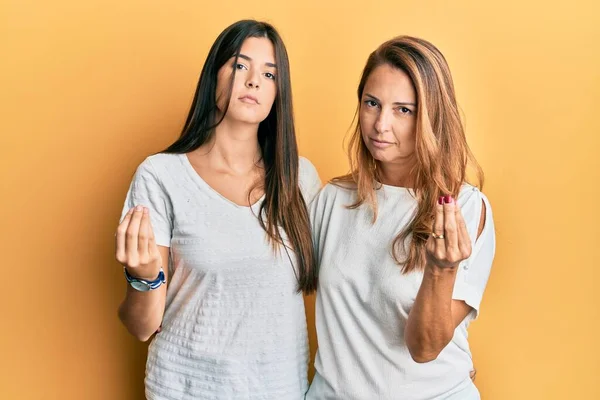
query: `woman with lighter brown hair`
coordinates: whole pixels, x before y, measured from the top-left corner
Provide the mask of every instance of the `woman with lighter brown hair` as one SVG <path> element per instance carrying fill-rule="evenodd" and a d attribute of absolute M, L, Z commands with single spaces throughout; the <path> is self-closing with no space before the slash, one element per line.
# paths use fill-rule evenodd
<path fill-rule="evenodd" d="M 350 142 L 351 173 L 336 178 L 322 190 L 310 207 L 319 276 L 316 307 L 316 322 L 319 347 L 315 363 L 316 373 L 306 399 L 374 400 L 480 399 L 480 395 L 469 376 L 473 363 L 467 339 L 467 326 L 477 317 L 495 253 L 495 234 L 490 204 L 481 191 L 483 174 L 467 145 L 448 65 L 438 49 L 423 39 L 401 36 L 384 43 L 369 56 L 358 89 L 357 125 Z M 477 173 L 477 186 L 467 183 L 467 170 L 469 166 Z"/>

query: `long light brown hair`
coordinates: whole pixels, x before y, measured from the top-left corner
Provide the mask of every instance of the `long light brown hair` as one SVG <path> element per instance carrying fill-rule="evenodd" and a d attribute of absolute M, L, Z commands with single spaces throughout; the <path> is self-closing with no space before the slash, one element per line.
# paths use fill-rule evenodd
<path fill-rule="evenodd" d="M 461 187 L 467 180 L 467 167 L 472 167 L 477 177 L 477 187 L 483 187 L 483 172 L 470 150 L 466 140 L 464 129 L 456 99 L 454 87 L 449 67 L 442 53 L 428 41 L 410 36 L 399 36 L 382 44 L 370 55 L 364 68 L 358 89 L 358 106 L 355 118 L 355 128 L 349 141 L 348 152 L 351 173 L 332 179 L 333 184 L 353 183 L 357 190 L 357 201 L 348 208 L 356 208 L 365 203 L 372 208 L 375 221 L 377 217 L 377 190 L 381 181 L 376 164 L 363 140 L 360 125 L 360 106 L 366 81 L 375 68 L 385 64 L 403 71 L 409 76 L 415 89 L 417 101 L 416 120 L 416 142 L 415 149 L 416 163 L 411 172 L 413 184 L 412 192 L 417 200 L 416 213 L 410 222 L 393 241 L 392 251 L 395 261 L 401 265 L 403 274 L 422 269 L 425 264 L 425 246 L 432 229 L 436 203 L 441 195 L 458 196 Z"/>

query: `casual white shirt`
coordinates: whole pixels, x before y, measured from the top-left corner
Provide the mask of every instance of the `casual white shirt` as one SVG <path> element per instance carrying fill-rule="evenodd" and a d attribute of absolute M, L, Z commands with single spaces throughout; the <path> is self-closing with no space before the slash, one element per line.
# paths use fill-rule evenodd
<path fill-rule="evenodd" d="M 194 170 L 186 155 L 159 154 L 147 158 L 138 168 L 130 187 L 123 210 L 123 215 L 133 206 L 142 205 L 150 208 L 150 217 L 158 245 L 170 247 L 169 279 L 162 329 L 150 343 L 146 369 L 146 397 L 151 400 L 190 400 L 194 399 L 217 400 L 298 400 L 303 399 L 307 388 L 308 340 L 303 296 L 297 292 L 297 281 L 290 259 L 283 249 L 275 254 L 256 218 L 262 199 L 251 207 L 238 206 L 212 189 Z M 314 167 L 306 158 L 299 158 L 299 184 L 307 204 L 320 189 L 320 180 Z"/>
<path fill-rule="evenodd" d="M 466 301 L 474 310 L 456 329 L 452 340 L 433 362 L 418 364 L 411 358 L 404 339 L 404 329 L 423 277 L 421 270 L 404 275 L 392 257 L 392 243 L 397 234 L 412 220 L 417 203 L 409 189 L 383 185 L 377 192 L 379 216 L 372 224 L 372 211 L 366 203 L 355 209 L 345 207 L 356 201 L 356 190 L 327 184 L 315 199 L 311 207 L 313 238 L 320 268 L 316 307 L 316 323 L 318 342 L 318 351 L 315 362 L 316 374 L 307 395 L 307 400 L 422 400 L 445 399 L 467 400 L 479 398 L 479 393 L 468 377 L 473 365 L 467 337 L 467 328 L 479 311 L 481 299 L 489 276 L 495 249 L 495 235 L 491 208 L 486 197 L 476 187 L 464 185 L 457 200 L 465 220 L 472 243 L 472 256 L 459 265 L 452 298 Z M 486 206 L 485 227 L 476 241 L 483 201 Z"/>

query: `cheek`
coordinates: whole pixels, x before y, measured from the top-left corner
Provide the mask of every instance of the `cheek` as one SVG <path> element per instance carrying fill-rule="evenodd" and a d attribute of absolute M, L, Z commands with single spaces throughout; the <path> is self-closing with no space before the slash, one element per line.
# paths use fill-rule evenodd
<path fill-rule="evenodd" d="M 231 96 L 229 99 L 229 108 L 232 109 L 236 107 L 236 103 L 234 99 L 236 99 L 240 94 L 245 92 L 245 87 L 244 80 L 240 78 L 239 74 L 235 74 L 231 89 Z M 223 106 L 226 100 L 229 88 L 230 80 L 230 76 L 228 76 L 222 81 L 221 98 L 217 102 L 219 106 Z M 219 81 L 218 86 L 219 88 Z M 219 93 L 219 91 L 216 92 Z"/>
<path fill-rule="evenodd" d="M 363 137 L 368 135 L 374 128 L 374 120 L 373 116 L 369 113 L 365 112 L 361 109 L 360 113 L 359 111 L 359 116 L 360 126 Z"/>
<path fill-rule="evenodd" d="M 406 156 L 413 154 L 416 150 L 416 137 L 415 133 L 414 128 L 409 125 L 404 125 L 395 129 L 398 145 L 397 150 L 399 155 Z"/>
<path fill-rule="evenodd" d="M 262 105 L 267 115 L 270 111 L 273 106 L 274 106 L 275 100 L 277 96 L 277 91 L 275 85 L 272 85 L 272 87 L 265 88 L 265 93 L 264 93 Z"/>
<path fill-rule="evenodd" d="M 414 121 L 410 120 L 400 120 L 395 124 L 393 128 L 399 142 L 408 144 L 409 143 L 414 143 L 416 138 L 415 128 Z"/>
<path fill-rule="evenodd" d="M 217 79 L 216 96 L 217 105 L 221 110 L 225 105 L 228 93 L 230 81 L 230 75 L 231 77 L 230 71 L 221 70 L 218 75 Z M 234 91 L 235 89 L 235 82 L 234 84 Z"/>
<path fill-rule="evenodd" d="M 219 71 L 217 75 L 217 89 L 222 88 L 220 89 L 227 87 L 229 84 L 232 71 L 230 67 L 228 66 L 223 66 Z"/>
<path fill-rule="evenodd" d="M 266 87 L 265 88 L 265 103 L 273 104 L 277 95 L 277 88 L 275 82 L 271 83 Z"/>

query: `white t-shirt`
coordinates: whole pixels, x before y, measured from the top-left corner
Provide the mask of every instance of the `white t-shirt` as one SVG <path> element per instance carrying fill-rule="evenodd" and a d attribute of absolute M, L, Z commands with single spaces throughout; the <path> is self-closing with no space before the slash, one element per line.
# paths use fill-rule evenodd
<path fill-rule="evenodd" d="M 170 247 L 171 260 L 165 310 L 161 332 L 156 335 L 150 345 L 146 369 L 146 395 L 149 400 L 234 399 L 302 400 L 307 388 L 308 344 L 303 295 L 296 292 L 297 282 L 291 262 L 283 248 L 276 255 L 256 217 L 262 199 L 251 207 L 239 206 L 219 194 L 198 175 L 184 154 L 159 154 L 147 158 L 138 168 L 126 198 L 123 215 L 134 205 L 148 206 L 157 244 Z M 307 205 L 319 189 L 321 184 L 314 166 L 304 158 L 299 159 L 299 183 Z"/>
<path fill-rule="evenodd" d="M 314 240 L 320 269 L 316 305 L 316 322 L 318 342 L 318 351 L 315 362 L 316 374 L 307 395 L 307 400 L 421 400 L 444 399 L 470 400 L 480 398 L 468 375 L 473 366 L 467 338 L 467 326 L 476 315 L 489 276 L 495 249 L 495 237 L 491 208 L 485 196 L 476 187 L 464 185 L 457 200 L 461 208 L 473 245 L 472 256 L 460 264 L 453 293 L 453 299 L 463 300 L 475 310 L 456 328 L 453 339 L 434 361 L 420 364 L 413 361 L 404 340 L 404 328 L 424 275 L 418 271 L 404 275 L 392 257 L 392 243 L 397 234 L 412 220 L 417 204 L 409 189 L 384 185 L 377 192 L 379 216 L 373 225 L 371 208 L 365 204 L 356 209 L 347 209 L 356 199 L 356 190 L 327 184 L 315 199 L 311 207 Z M 487 206 L 484 230 L 476 241 L 483 200 Z"/>

